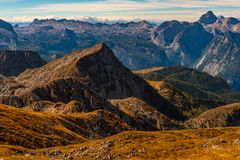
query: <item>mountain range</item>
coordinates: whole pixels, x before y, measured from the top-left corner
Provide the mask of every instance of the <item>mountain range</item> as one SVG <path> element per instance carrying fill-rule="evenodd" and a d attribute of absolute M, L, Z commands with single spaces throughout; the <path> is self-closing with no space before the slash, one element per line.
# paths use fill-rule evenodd
<path fill-rule="evenodd" d="M 178 157 L 186 158 L 186 154 L 182 155 L 180 153 L 187 151 L 195 158 L 201 156 L 196 154 L 195 148 L 202 152 L 215 153 L 217 159 L 222 151 L 216 152 L 212 147 L 225 148 L 230 151 L 240 146 L 239 139 L 240 105 L 239 92 L 233 91 L 226 81 L 221 78 L 212 76 L 206 73 L 180 66 L 170 67 L 157 67 L 131 71 L 120 62 L 111 49 L 104 43 L 100 43 L 89 48 L 75 51 L 59 58 L 46 62 L 35 52 L 12 51 L 4 51 L 1 60 L 3 65 L 8 66 L 7 70 L 0 71 L 0 87 L 0 158 L 31 159 L 129 159 L 158 159 L 174 159 L 178 153 Z M 171 146 L 166 150 L 162 150 L 166 145 Z M 33 65 L 27 61 L 36 62 Z M 218 129 L 205 129 L 207 128 L 220 128 Z M 195 130 L 183 130 L 185 129 L 197 129 Z"/>
<path fill-rule="evenodd" d="M 29 25 L 20 27 L 16 24 L 13 28 L 8 22 L 1 21 L 0 26 L 0 50 L 32 50 L 37 52 L 47 61 L 61 57 L 66 54 L 73 51 L 90 47 L 100 42 L 104 42 L 114 51 L 115 55 L 124 65 L 130 69 L 140 69 L 158 66 L 167 66 L 182 65 L 186 67 L 195 68 L 200 71 L 206 72 L 214 76 L 221 77 L 228 82 L 233 89 L 240 90 L 239 78 L 239 55 L 240 21 L 232 17 L 215 16 L 213 12 L 209 11 L 200 17 L 198 21 L 194 22 L 180 22 L 176 20 L 164 22 L 158 26 L 145 21 L 109 24 L 99 23 L 93 24 L 87 22 L 63 19 L 59 20 L 52 19 L 40 20 L 36 19 Z"/>
<path fill-rule="evenodd" d="M 86 112 L 92 112 L 98 110 L 103 110 L 118 116 L 131 127 L 141 130 L 160 130 L 159 126 L 154 121 L 158 120 L 169 121 L 162 124 L 170 124 L 165 128 L 181 128 L 181 123 L 178 124 L 173 121 L 185 121 L 195 117 L 207 110 L 240 101 L 238 92 L 234 92 L 224 80 L 199 71 L 182 67 L 152 68 L 132 72 L 122 64 L 116 57 L 111 49 L 105 43 L 100 43 L 90 48 L 74 52 L 63 57 L 49 62 L 40 64 L 40 67 L 35 66 L 34 68 L 30 67 L 15 77 L 1 76 L 0 81 L 0 103 L 37 112 L 42 112 L 60 114 L 66 114 Z M 19 56 L 12 56 L 12 59 L 7 59 L 9 64 L 23 63 L 18 60 Z M 35 54 L 34 60 L 41 60 L 41 58 Z M 30 58 L 26 56 L 21 60 L 26 61 Z M 138 119 L 146 116 L 147 121 Z M 14 67 L 8 71 L 14 70 L 15 65 L 8 65 Z M 8 56 L 13 53 L 7 52 Z M 141 106 L 142 114 L 139 107 Z"/>

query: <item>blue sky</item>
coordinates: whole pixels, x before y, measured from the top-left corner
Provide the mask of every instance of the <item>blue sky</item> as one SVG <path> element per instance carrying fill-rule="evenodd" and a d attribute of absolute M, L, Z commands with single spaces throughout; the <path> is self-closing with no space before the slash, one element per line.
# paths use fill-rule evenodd
<path fill-rule="evenodd" d="M 12 22 L 29 22 L 36 18 L 42 19 L 51 18 L 61 18 L 85 20 L 92 19 L 103 21 L 110 20 L 108 21 L 125 20 L 129 21 L 132 20 L 143 20 L 141 19 L 156 21 L 172 20 L 173 19 L 181 20 L 194 21 L 198 19 L 200 15 L 204 13 L 209 10 L 213 11 L 218 15 L 231 16 L 235 17 L 240 18 L 240 0 L 0 0 L 0 18 Z"/>

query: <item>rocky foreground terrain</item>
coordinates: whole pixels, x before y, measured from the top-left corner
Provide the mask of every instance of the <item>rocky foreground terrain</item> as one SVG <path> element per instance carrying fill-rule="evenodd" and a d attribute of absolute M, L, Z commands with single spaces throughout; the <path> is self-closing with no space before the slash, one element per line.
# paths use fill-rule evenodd
<path fill-rule="evenodd" d="M 39 67 L 30 67 L 17 76 L 0 76 L 0 159 L 37 159 L 41 160 L 52 159 L 139 159 L 197 159 L 240 159 L 238 152 L 240 144 L 239 139 L 240 112 L 239 93 L 232 90 L 230 86 L 221 78 L 212 76 L 206 73 L 202 73 L 196 70 L 183 67 L 158 67 L 141 70 L 131 71 L 124 66 L 116 57 L 113 51 L 103 42 L 90 48 L 74 52 Z M 14 57 L 5 63 L 22 62 L 14 61 Z M 28 60 L 29 56 L 24 56 L 23 61 Z M 10 51 L 5 53 L 11 55 Z"/>
<path fill-rule="evenodd" d="M 0 157 L 5 160 L 28 160 L 32 159 L 43 160 L 57 160 L 61 159 L 68 160 L 93 159 L 99 160 L 106 159 L 104 160 L 119 159 L 159 159 L 163 160 L 168 159 L 172 160 L 179 159 L 195 160 L 196 159 L 206 159 L 213 160 L 217 159 L 222 160 L 238 160 L 240 157 L 239 153 L 240 151 L 240 141 L 239 137 L 240 131 L 239 127 L 235 128 L 202 129 L 194 130 L 167 131 L 161 132 L 143 132 L 129 131 L 125 132 L 99 140 L 86 140 L 76 134 L 74 134 L 65 128 L 52 123 L 51 130 L 47 127 L 43 131 L 49 130 L 45 137 L 33 134 L 31 137 L 38 136 L 32 139 L 26 136 L 25 139 L 18 139 L 19 135 L 17 134 L 8 138 L 15 140 L 17 140 L 14 142 L 21 146 L 10 145 L 9 143 L 0 145 Z M 41 148 L 52 145 L 57 147 L 45 148 Z M 41 114 L 31 113 L 36 115 L 41 117 Z M 68 143 L 76 143 L 71 145 L 66 145 Z M 54 136 L 54 132 L 50 132 L 51 131 L 57 131 Z M 43 122 L 44 124 L 45 117 L 43 117 Z M 30 146 L 30 148 L 24 147 L 23 146 Z M 56 146 L 58 145 L 65 145 L 67 146 Z M 36 129 L 32 132 L 36 133 Z M 41 143 L 37 141 L 41 139 Z M 6 134 L 4 139 L 7 139 Z M 51 140 L 52 137 L 55 141 Z M 43 144 L 46 146 L 41 146 Z M 9 110 L 5 107 L 6 110 Z"/>

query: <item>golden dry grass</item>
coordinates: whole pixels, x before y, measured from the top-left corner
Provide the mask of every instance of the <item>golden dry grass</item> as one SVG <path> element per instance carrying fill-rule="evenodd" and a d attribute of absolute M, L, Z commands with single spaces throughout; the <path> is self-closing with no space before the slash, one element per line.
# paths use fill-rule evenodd
<path fill-rule="evenodd" d="M 17 145 L 33 149 L 50 147 L 81 143 L 88 141 L 86 138 L 92 139 L 100 138 L 115 134 L 120 132 L 124 130 L 130 130 L 129 126 L 117 116 L 111 113 L 102 110 L 98 110 L 93 112 L 85 113 L 63 115 L 59 114 L 59 115 L 43 113 L 39 113 L 13 107 L 6 106 L 4 105 L 0 105 L 0 144 L 7 145 Z"/>
<path fill-rule="evenodd" d="M 3 144 L 14 144 L 23 146 L 31 148 L 38 148 L 54 146 L 70 144 L 83 142 L 87 140 L 68 129 L 62 124 L 60 122 L 60 117 L 56 116 L 57 115 L 45 114 L 37 113 L 33 112 L 6 106 L 0 104 L 0 131 L 1 129 L 0 136 L 0 142 Z"/>
<path fill-rule="evenodd" d="M 159 160 L 240 160 L 240 127 L 228 128 L 206 129 L 174 131 L 154 132 L 125 132 L 100 140 L 91 141 L 84 143 L 74 145 L 59 147 L 36 150 L 28 150 L 27 153 L 21 154 L 16 154 L 14 158 L 22 159 L 26 158 L 36 159 L 40 157 L 44 159 L 72 159 L 76 160 L 85 159 L 121 159 L 142 160 L 146 159 Z M 0 146 L 0 152 L 2 147 Z"/>

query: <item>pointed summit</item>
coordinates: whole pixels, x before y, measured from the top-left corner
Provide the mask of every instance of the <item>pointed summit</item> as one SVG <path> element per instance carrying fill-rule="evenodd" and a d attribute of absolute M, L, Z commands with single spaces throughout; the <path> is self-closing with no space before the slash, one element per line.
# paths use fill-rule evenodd
<path fill-rule="evenodd" d="M 211 24 L 215 22 L 216 22 L 217 18 L 215 14 L 211 11 L 208 11 L 208 12 L 201 16 L 199 20 L 200 23 L 207 24 Z"/>
<path fill-rule="evenodd" d="M 103 42 L 97 44 L 92 48 L 98 48 L 100 50 L 105 49 L 109 49 L 109 47 Z"/>

